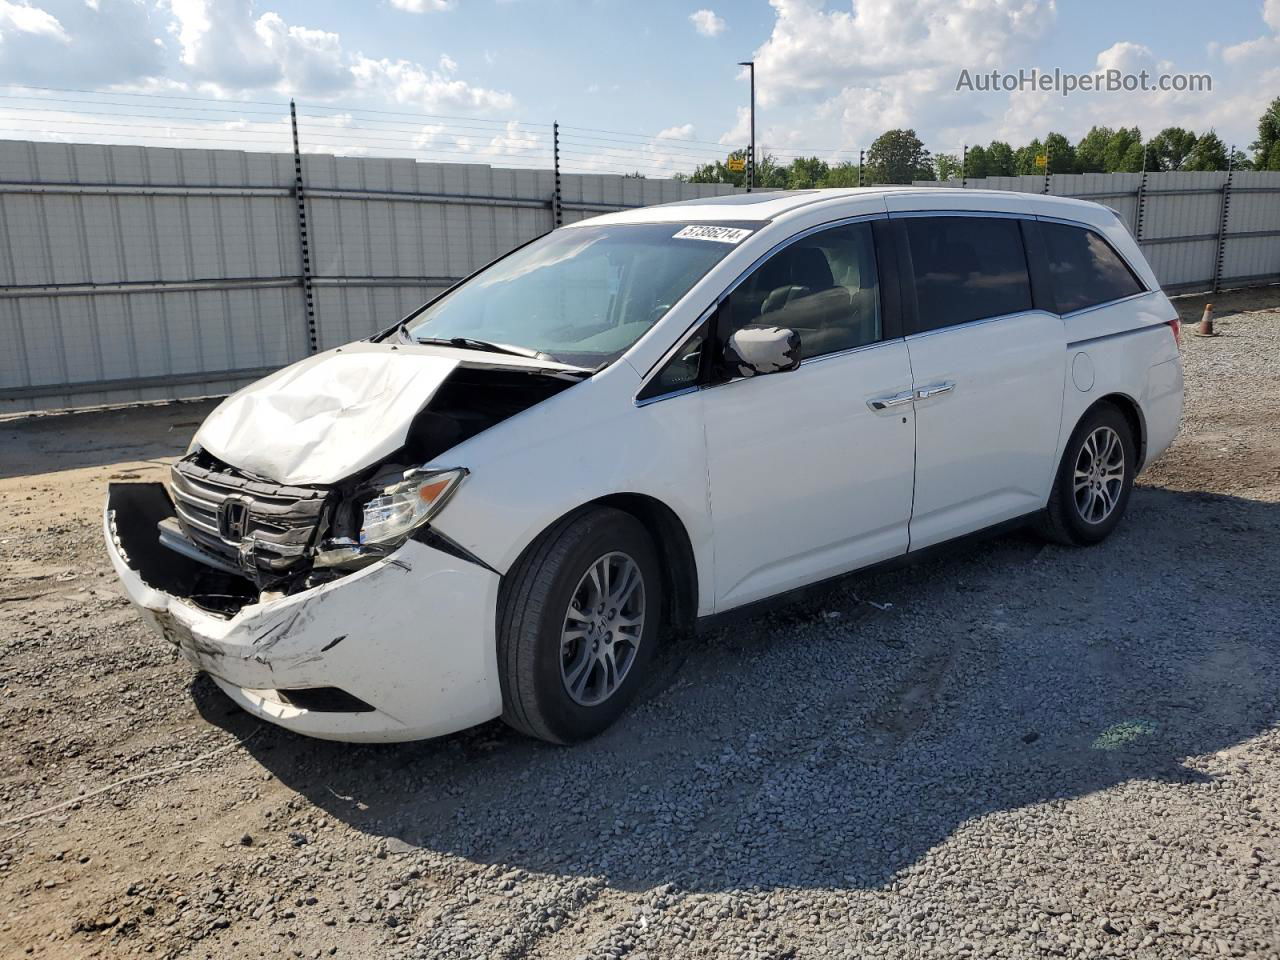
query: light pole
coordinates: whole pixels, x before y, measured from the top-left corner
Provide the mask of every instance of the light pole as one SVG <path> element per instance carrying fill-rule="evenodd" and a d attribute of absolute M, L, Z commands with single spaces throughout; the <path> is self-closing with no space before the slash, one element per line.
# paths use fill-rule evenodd
<path fill-rule="evenodd" d="M 738 64 L 749 68 L 750 74 L 750 140 L 749 161 L 747 169 L 747 190 L 749 193 L 754 186 L 754 179 L 756 159 L 755 130 L 755 94 L 754 71 L 754 61 L 745 61 Z"/>

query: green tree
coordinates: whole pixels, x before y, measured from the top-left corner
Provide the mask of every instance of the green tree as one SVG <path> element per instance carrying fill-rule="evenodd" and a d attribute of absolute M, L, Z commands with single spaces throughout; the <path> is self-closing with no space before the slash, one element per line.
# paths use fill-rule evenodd
<path fill-rule="evenodd" d="M 1044 151 L 1047 156 L 1048 162 L 1046 172 L 1054 174 L 1074 173 L 1076 169 L 1076 160 L 1075 149 L 1063 134 L 1052 132 L 1046 136 L 1044 143 Z"/>
<path fill-rule="evenodd" d="M 987 148 L 987 157 L 988 171 L 986 176 L 1011 176 L 1016 175 L 1016 164 L 1015 153 L 1008 142 L 998 141 L 992 141 Z"/>
<path fill-rule="evenodd" d="M 872 144 L 866 155 L 866 163 L 871 183 L 889 183 L 908 184 L 915 180 L 933 180 L 933 167 L 930 155 L 912 129 L 894 129 L 881 134 Z"/>
<path fill-rule="evenodd" d="M 739 150 L 729 153 L 725 161 L 717 161 L 697 166 L 691 174 L 686 175 L 678 174 L 676 178 L 695 183 L 729 183 L 739 187 L 745 186 L 746 178 L 745 171 L 737 172 L 730 170 L 727 164 L 730 159 L 738 158 L 745 159 L 745 151 Z"/>
<path fill-rule="evenodd" d="M 737 150 L 729 153 L 724 161 L 717 161 L 697 166 L 691 174 L 676 174 L 675 179 L 698 183 L 727 183 L 739 187 L 746 186 L 747 178 L 745 168 L 741 171 L 729 170 L 728 161 L 734 158 L 742 158 L 745 162 L 746 150 Z M 760 188 L 783 189 L 787 187 L 787 168 L 779 166 L 775 157 L 765 154 L 755 170 L 755 187 Z"/>
<path fill-rule="evenodd" d="M 1038 138 L 1017 150 L 1014 155 L 1015 172 L 1020 175 L 1044 174 L 1045 169 L 1037 165 L 1036 158 L 1045 153 L 1044 144 Z"/>
<path fill-rule="evenodd" d="M 1076 162 L 1077 170 L 1082 173 L 1099 172 L 1107 172 L 1106 153 L 1107 146 L 1115 132 L 1112 128 L 1094 125 L 1078 143 L 1076 149 Z"/>
<path fill-rule="evenodd" d="M 830 167 L 825 175 L 816 186 L 830 188 L 838 188 L 857 187 L 859 183 L 859 169 L 857 164 L 852 162 L 843 162 Z"/>
<path fill-rule="evenodd" d="M 786 171 L 786 188 L 794 190 L 814 188 L 825 180 L 830 170 L 829 165 L 817 157 L 796 157 Z"/>
<path fill-rule="evenodd" d="M 1179 169 L 1194 171 L 1213 171 L 1226 170 L 1228 166 L 1228 151 L 1222 140 L 1212 130 L 1197 139 Z"/>
<path fill-rule="evenodd" d="M 1107 142 L 1103 152 L 1104 160 L 1103 172 L 1141 172 L 1143 150 L 1141 133 L 1138 127 L 1128 128 L 1121 127 L 1113 132 Z"/>
<path fill-rule="evenodd" d="M 1258 139 L 1249 146 L 1254 151 L 1253 166 L 1258 170 L 1280 171 L 1280 97 L 1274 98 L 1259 119 L 1258 126 Z"/>
<path fill-rule="evenodd" d="M 955 154 L 939 153 L 934 156 L 935 172 L 937 181 L 945 181 L 953 179 L 959 179 L 962 174 L 960 160 Z"/>
<path fill-rule="evenodd" d="M 1148 144 L 1158 163 L 1157 169 L 1163 171 L 1176 171 L 1182 169 L 1197 142 L 1197 137 L 1192 131 L 1177 127 L 1169 127 L 1160 131 Z"/>
<path fill-rule="evenodd" d="M 989 163 L 988 152 L 980 143 L 967 149 L 964 159 L 964 168 L 963 175 L 968 178 L 984 178 L 989 176 Z"/>
<path fill-rule="evenodd" d="M 1246 153 L 1237 148 L 1233 148 L 1230 155 L 1230 167 L 1235 170 L 1254 170 L 1253 163 Z"/>

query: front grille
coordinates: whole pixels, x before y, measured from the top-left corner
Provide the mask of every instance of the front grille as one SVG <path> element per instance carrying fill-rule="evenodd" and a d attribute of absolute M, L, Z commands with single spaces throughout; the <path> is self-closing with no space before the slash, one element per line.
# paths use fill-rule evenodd
<path fill-rule="evenodd" d="M 171 487 L 176 515 L 184 533 L 198 546 L 231 561 L 253 578 L 280 576 L 303 567 L 316 538 L 330 492 L 318 489 L 278 485 L 247 478 L 226 470 L 206 468 L 189 459 L 175 463 L 171 472 Z"/>

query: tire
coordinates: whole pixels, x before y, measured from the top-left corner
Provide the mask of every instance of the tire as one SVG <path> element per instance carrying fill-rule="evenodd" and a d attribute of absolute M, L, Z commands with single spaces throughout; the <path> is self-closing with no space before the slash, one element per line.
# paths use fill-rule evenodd
<path fill-rule="evenodd" d="M 649 672 L 660 633 L 663 604 L 661 571 L 655 546 L 645 527 L 632 515 L 609 507 L 592 507 L 564 518 L 539 537 L 525 552 L 504 579 L 499 596 L 497 634 L 499 675 L 506 723 L 525 734 L 557 744 L 574 744 L 600 734 L 621 715 Z M 624 606 L 598 609 L 601 593 L 595 584 L 606 577 L 613 598 L 620 596 L 618 582 L 632 585 Z M 630 575 L 632 568 L 641 581 L 635 586 Z M 614 665 L 611 687 L 608 663 Z"/>
<path fill-rule="evenodd" d="M 1047 507 L 1037 526 L 1042 536 L 1057 543 L 1079 546 L 1095 544 L 1106 538 L 1120 522 L 1128 503 L 1136 471 L 1137 451 L 1131 425 L 1122 412 L 1111 403 L 1101 403 L 1090 409 L 1074 430 L 1064 451 Z M 1078 478 L 1086 485 L 1080 492 L 1075 488 Z M 1115 446 L 1107 449 L 1113 435 Z M 1117 456 L 1123 456 L 1122 463 L 1116 464 Z"/>

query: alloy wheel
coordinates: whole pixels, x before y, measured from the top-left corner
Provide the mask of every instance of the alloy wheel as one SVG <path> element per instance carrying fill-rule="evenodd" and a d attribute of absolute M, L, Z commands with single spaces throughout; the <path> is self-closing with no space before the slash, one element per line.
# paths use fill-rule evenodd
<path fill-rule="evenodd" d="M 1082 445 L 1076 459 L 1073 478 L 1074 497 L 1078 514 L 1086 523 L 1099 524 L 1106 520 L 1114 510 L 1123 488 L 1125 475 L 1124 445 L 1116 431 L 1109 426 L 1100 426 L 1091 432 Z"/>
<path fill-rule="evenodd" d="M 644 630 L 646 599 L 644 579 L 639 566 L 633 558 L 623 552 L 612 552 L 597 559 L 583 575 L 573 593 L 563 624 L 560 650 L 561 676 L 566 691 L 575 702 L 583 706 L 596 706 L 611 697 L 623 682 L 634 661 Z"/>

